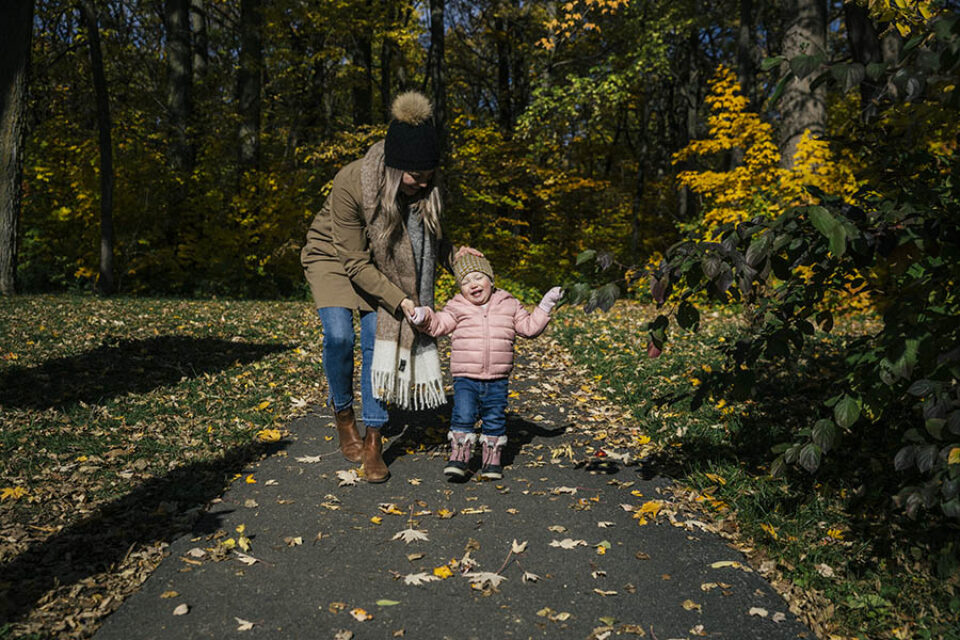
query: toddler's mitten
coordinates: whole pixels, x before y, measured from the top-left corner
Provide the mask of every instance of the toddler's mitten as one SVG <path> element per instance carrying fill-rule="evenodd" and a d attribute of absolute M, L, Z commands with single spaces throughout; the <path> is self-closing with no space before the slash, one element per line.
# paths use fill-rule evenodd
<path fill-rule="evenodd" d="M 420 307 L 415 307 L 414 312 L 409 318 L 411 323 L 418 326 L 423 324 L 427 320 L 429 308 L 428 307 L 418 306 Z"/>
<path fill-rule="evenodd" d="M 558 286 L 550 289 L 543 297 L 538 306 L 545 312 L 549 314 L 556 303 L 562 296 L 562 288 Z"/>

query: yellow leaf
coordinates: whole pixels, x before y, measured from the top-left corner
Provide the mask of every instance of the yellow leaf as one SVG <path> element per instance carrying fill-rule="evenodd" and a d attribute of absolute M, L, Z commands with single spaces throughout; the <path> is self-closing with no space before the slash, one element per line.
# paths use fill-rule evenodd
<path fill-rule="evenodd" d="M 382 517 L 378 516 L 375 516 L 370 518 L 371 522 L 376 525 L 380 525 L 382 522 Z"/>
<path fill-rule="evenodd" d="M 960 447 L 955 447 L 950 450 L 948 457 L 948 464 L 960 464 Z"/>
<path fill-rule="evenodd" d="M 245 531 L 245 524 L 239 524 L 235 529 L 235 531 L 239 534 L 243 534 Z"/>
<path fill-rule="evenodd" d="M 27 495 L 27 490 L 23 487 L 18 486 L 16 487 L 9 487 L 3 488 L 0 492 L 0 501 L 4 501 L 8 499 L 17 500 Z"/>
<path fill-rule="evenodd" d="M 271 401 L 269 400 L 263 400 L 257 407 L 257 409 L 260 410 L 266 409 L 271 403 Z"/>
<path fill-rule="evenodd" d="M 280 440 L 282 436 L 281 432 L 277 429 L 262 429 L 256 433 L 258 439 L 262 442 L 276 442 Z"/>
<path fill-rule="evenodd" d="M 246 476 L 245 481 L 248 484 L 254 484 L 257 482 L 253 475 L 251 474 L 250 474 Z"/>
<path fill-rule="evenodd" d="M 721 485 L 726 485 L 726 479 L 718 475 L 711 473 L 704 474 L 711 480 Z"/>
<path fill-rule="evenodd" d="M 767 533 L 774 539 L 778 539 L 778 534 L 776 530 L 772 525 L 765 523 L 761 523 L 760 525 L 763 530 Z"/>
<path fill-rule="evenodd" d="M 350 611 L 350 615 L 358 621 L 362 622 L 373 618 L 373 616 L 361 608 L 355 608 Z"/>
<path fill-rule="evenodd" d="M 433 575 L 434 575 L 442 579 L 450 578 L 453 574 L 450 568 L 446 565 L 442 565 L 433 569 Z"/>
<path fill-rule="evenodd" d="M 649 514 L 655 519 L 662 507 L 662 502 L 656 500 L 652 500 L 643 504 L 638 511 L 639 514 Z"/>

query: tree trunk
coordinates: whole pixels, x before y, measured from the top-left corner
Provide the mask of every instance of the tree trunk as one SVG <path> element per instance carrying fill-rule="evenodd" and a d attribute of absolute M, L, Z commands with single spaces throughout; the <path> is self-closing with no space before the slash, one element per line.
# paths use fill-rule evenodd
<path fill-rule="evenodd" d="M 825 130 L 826 115 L 825 89 L 822 85 L 814 90 L 811 85 L 817 73 L 811 73 L 803 78 L 795 77 L 789 82 L 780 101 L 782 118 L 781 127 L 781 167 L 792 169 L 798 144 L 807 129 L 816 136 L 822 136 Z M 825 0 L 793 0 L 789 3 L 792 19 L 786 29 L 783 40 L 783 55 L 788 59 L 801 55 L 826 55 L 826 18 L 827 12 Z"/>
<path fill-rule="evenodd" d="M 114 178 L 111 133 L 111 120 L 108 95 L 99 33 L 97 13 L 92 0 L 81 0 L 81 11 L 88 37 L 90 52 L 92 73 L 96 99 L 96 108 L 99 134 L 98 139 L 100 162 L 101 217 L 100 224 L 100 254 L 98 288 L 101 295 L 109 296 L 115 292 L 114 270 L 113 195 Z"/>
<path fill-rule="evenodd" d="M 190 119 L 192 115 L 192 101 L 193 57 L 189 24 L 190 0 L 166 0 L 165 6 L 167 73 L 167 106 L 169 113 L 172 139 L 169 158 L 172 168 L 178 173 L 190 173 L 194 165 L 194 152 L 190 138 Z"/>
<path fill-rule="evenodd" d="M 753 88 L 756 71 L 754 56 L 754 45 L 755 23 L 753 0 L 740 0 L 740 22 L 738 32 L 737 49 L 738 79 L 743 95 L 747 97 L 750 102 L 750 109 L 754 109 Z"/>
<path fill-rule="evenodd" d="M 700 77 L 700 72 L 697 62 L 697 52 L 699 48 L 699 34 L 694 28 L 689 35 L 687 48 L 688 62 L 686 82 L 681 85 L 679 93 L 683 108 L 683 113 L 681 137 L 682 142 L 681 147 L 685 147 L 688 143 L 697 137 Z M 687 221 L 693 219 L 697 214 L 697 205 L 694 194 L 688 186 L 682 186 L 678 194 L 677 211 L 678 216 L 681 221 Z M 688 160 L 683 162 L 677 167 L 678 171 L 682 171 L 691 169 L 696 160 Z"/>
<path fill-rule="evenodd" d="M 192 63 L 193 80 L 196 85 L 202 84 L 206 70 L 208 59 L 207 15 L 204 5 L 204 0 L 190 0 L 190 28 L 193 40 L 192 47 L 193 56 Z"/>
<path fill-rule="evenodd" d="M 4 25 L 4 36 L 0 38 L 0 294 L 11 295 L 16 294 L 16 280 L 18 228 L 22 198 L 22 168 L 25 137 L 25 110 L 28 89 L 27 80 L 29 67 L 34 1 L 0 2 L 0 24 Z"/>
<path fill-rule="evenodd" d="M 353 120 L 355 125 L 369 125 L 372 121 L 373 76 L 372 65 L 372 45 L 369 30 L 354 35 L 352 58 L 353 64 L 361 69 L 361 77 L 353 84 L 352 93 L 354 112 Z"/>
<path fill-rule="evenodd" d="M 509 139 L 513 128 L 512 100 L 510 79 L 511 69 L 510 35 L 508 31 L 505 2 L 498 2 L 495 8 L 496 13 L 494 19 L 494 37 L 496 41 L 497 67 L 497 95 L 498 121 L 501 132 L 505 139 Z"/>
<path fill-rule="evenodd" d="M 238 160 L 240 173 L 258 168 L 260 151 L 260 122 L 261 114 L 260 105 L 262 56 L 262 20 L 260 0 L 241 0 L 239 67 L 237 81 L 238 113 L 240 122 L 239 129 L 239 147 Z"/>
<path fill-rule="evenodd" d="M 444 41 L 445 35 L 444 20 L 445 0 L 430 0 L 431 42 L 429 56 L 431 63 L 431 68 L 429 73 L 434 93 L 434 120 L 437 130 L 441 153 L 445 155 L 447 149 L 446 112 L 446 91 Z"/>
<path fill-rule="evenodd" d="M 389 122 L 391 118 L 390 110 L 392 101 L 391 83 L 393 58 L 397 47 L 396 42 L 385 33 L 382 38 L 380 56 L 380 74 L 379 87 L 382 118 L 383 122 Z M 388 25 L 392 25 L 397 20 L 397 8 L 393 0 L 384 0 L 384 15 L 386 16 Z"/>
<path fill-rule="evenodd" d="M 847 2 L 843 7 L 848 38 L 853 60 L 866 66 L 872 63 L 878 63 L 882 61 L 882 55 L 880 41 L 869 15 L 868 9 L 852 2 Z M 861 117 L 863 121 L 867 122 L 873 119 L 877 113 L 876 99 L 880 88 L 878 84 L 865 75 L 859 86 L 861 98 Z"/>

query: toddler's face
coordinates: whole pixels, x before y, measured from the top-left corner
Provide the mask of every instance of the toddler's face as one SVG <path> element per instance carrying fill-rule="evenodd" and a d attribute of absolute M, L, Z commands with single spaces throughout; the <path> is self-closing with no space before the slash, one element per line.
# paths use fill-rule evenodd
<path fill-rule="evenodd" d="M 476 271 L 467 274 L 463 279 L 460 288 L 462 294 L 467 300 L 476 305 L 480 305 L 484 304 L 489 300 L 492 293 L 493 287 L 491 280 L 485 275 Z"/>

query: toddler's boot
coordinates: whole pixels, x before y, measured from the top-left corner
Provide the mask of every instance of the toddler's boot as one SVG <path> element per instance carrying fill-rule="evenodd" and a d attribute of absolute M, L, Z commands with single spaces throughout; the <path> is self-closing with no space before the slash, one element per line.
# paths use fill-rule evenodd
<path fill-rule="evenodd" d="M 482 465 L 480 474 L 482 479 L 494 480 L 503 478 L 503 471 L 501 463 L 501 453 L 507 442 L 507 436 L 495 436 L 481 435 L 482 455 Z"/>
<path fill-rule="evenodd" d="M 463 432 L 451 430 L 447 433 L 451 449 L 448 461 L 443 471 L 445 475 L 451 478 L 461 478 L 465 477 L 468 471 L 468 466 L 476 439 L 476 434 L 468 432 Z"/>

